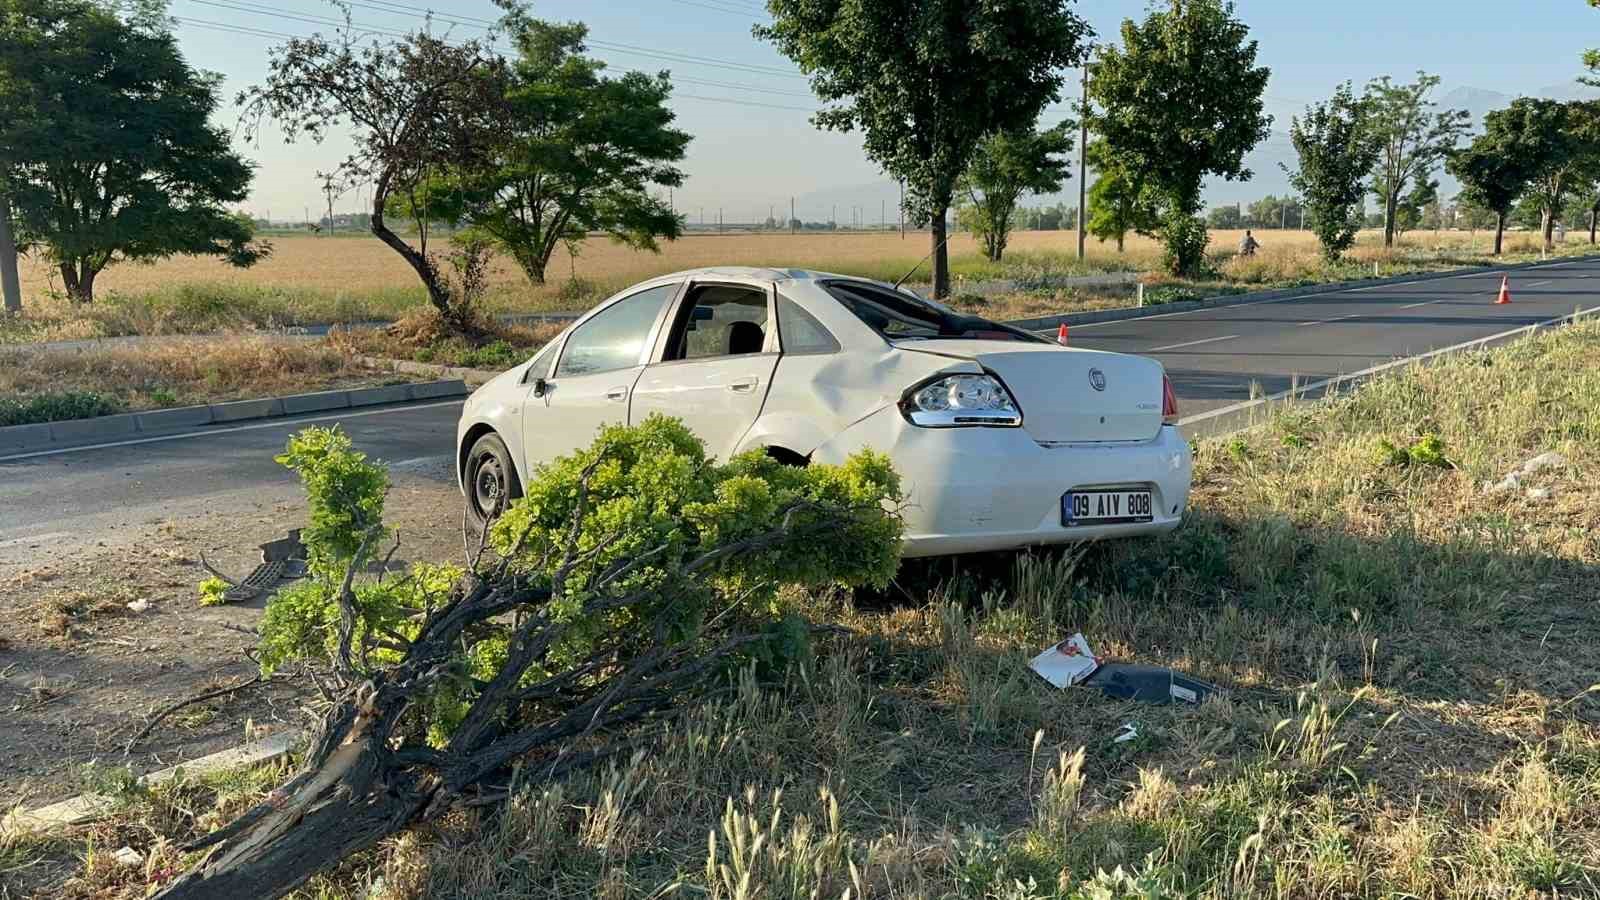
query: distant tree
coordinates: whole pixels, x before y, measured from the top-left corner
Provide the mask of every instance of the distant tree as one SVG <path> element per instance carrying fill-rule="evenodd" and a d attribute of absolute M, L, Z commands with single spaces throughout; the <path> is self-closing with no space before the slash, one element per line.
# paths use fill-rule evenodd
<path fill-rule="evenodd" d="M 469 164 L 446 173 L 457 189 L 441 191 L 436 215 L 465 223 L 515 260 L 531 282 L 543 285 L 551 256 L 562 245 L 575 245 L 591 232 L 607 233 L 613 240 L 636 249 L 659 252 L 657 238 L 677 239 L 684 222 L 652 189 L 681 186 L 684 174 L 673 165 L 682 160 L 691 136 L 671 126 L 676 116 L 666 104 L 672 88 L 667 76 L 632 72 L 614 78 L 604 74 L 605 63 L 585 56 L 587 27 L 579 23 L 555 24 L 532 18 L 521 5 L 508 2 L 502 25 L 518 49 L 499 108 L 490 165 Z M 776 231 L 780 222 L 769 216 L 765 228 Z"/>
<path fill-rule="evenodd" d="M 1089 219 L 1085 230 L 1100 241 L 1115 240 L 1119 254 L 1124 252 L 1126 235 L 1130 232 L 1152 235 L 1161 225 L 1155 194 L 1141 176 L 1128 170 L 1114 154 L 1106 140 L 1096 140 L 1089 145 L 1087 160 L 1099 176 L 1087 194 Z"/>
<path fill-rule="evenodd" d="M 1401 237 L 1407 231 L 1413 230 L 1423 224 L 1424 210 L 1428 205 L 1437 203 L 1439 182 L 1424 175 L 1415 180 L 1411 189 L 1397 206 L 1394 221 L 1396 238 Z"/>
<path fill-rule="evenodd" d="M 1059 230 L 1071 220 L 1059 206 L 1041 208 L 1038 212 L 1037 226 L 1039 230 Z"/>
<path fill-rule="evenodd" d="M 1243 227 L 1243 221 L 1237 205 L 1229 204 L 1211 209 L 1207 215 L 1207 224 L 1209 228 L 1216 230 L 1236 230 Z"/>
<path fill-rule="evenodd" d="M 866 155 L 906 186 L 906 210 L 913 223 L 931 223 L 934 295 L 942 298 L 950 294 L 945 216 L 953 201 L 958 183 L 979 143 L 990 133 L 1031 127 L 1045 106 L 1059 99 L 1064 67 L 1079 64 L 1090 26 L 1068 9 L 1068 0 L 882 0 L 768 0 L 771 24 L 755 27 L 756 36 L 771 41 L 809 77 L 814 93 L 829 106 L 812 119 L 819 127 L 841 131 L 862 130 Z"/>
<path fill-rule="evenodd" d="M 1199 269 L 1208 237 L 1200 219 L 1202 181 L 1209 175 L 1243 181 L 1252 175 L 1243 164 L 1244 155 L 1268 135 L 1271 118 L 1263 113 L 1262 95 L 1271 72 L 1256 65 L 1257 43 L 1248 39 L 1248 28 L 1234 16 L 1234 5 L 1216 0 L 1170 0 L 1163 8 L 1152 11 L 1141 24 L 1127 19 L 1121 28 L 1122 46 L 1105 48 L 1092 74 L 1091 95 L 1100 108 L 1091 121 L 1125 171 L 1139 173 L 1160 204 L 1167 265 L 1172 272 L 1185 275 Z"/>
<path fill-rule="evenodd" d="M 1379 148 L 1379 155 L 1373 171 L 1372 190 L 1381 203 L 1384 214 L 1385 246 L 1393 246 L 1396 229 L 1396 216 L 1403 197 L 1415 180 L 1423 180 L 1454 148 L 1468 126 L 1468 114 L 1463 110 L 1436 110 L 1437 104 L 1428 97 L 1439 82 L 1439 77 L 1419 71 L 1415 83 L 1397 84 L 1387 75 L 1369 83 L 1364 97 L 1371 133 Z"/>
<path fill-rule="evenodd" d="M 397 39 L 375 39 L 363 46 L 361 32 L 347 24 L 332 37 L 293 38 L 272 51 L 265 82 L 243 92 L 238 98 L 246 138 L 259 137 L 266 120 L 275 120 L 289 143 L 304 137 L 320 142 L 330 130 L 347 124 L 352 130 L 353 152 L 336 170 L 342 181 L 372 184 L 369 227 L 374 235 L 408 263 L 427 291 L 430 301 L 449 326 L 465 332 L 473 328 L 471 302 L 480 283 L 451 275 L 477 271 L 485 245 L 472 239 L 458 253 L 470 249 L 477 260 L 440 254 L 429 244 L 435 213 L 466 180 L 494 166 L 504 126 L 499 118 L 509 79 L 506 64 L 477 40 L 456 41 L 419 30 Z M 389 226 L 389 214 L 410 218 L 417 238 L 415 247 Z"/>
<path fill-rule="evenodd" d="M 1536 169 L 1537 160 L 1530 156 L 1529 147 L 1545 139 L 1539 136 L 1546 131 L 1544 120 L 1548 110 L 1536 102 L 1518 99 L 1509 108 L 1488 113 L 1485 117 L 1484 131 L 1465 147 L 1451 152 L 1446 161 L 1446 170 L 1462 183 L 1461 199 L 1465 205 L 1493 215 L 1495 232 L 1494 255 L 1502 253 L 1504 231 L 1514 204 L 1524 192 Z"/>
<path fill-rule="evenodd" d="M 1038 132 L 1031 128 L 991 134 L 980 143 L 958 188 L 967 196 L 958 209 L 957 221 L 982 242 L 985 256 L 992 261 L 1001 261 L 1013 225 L 1018 201 L 1024 193 L 1045 194 L 1057 192 L 1069 176 L 1067 155 L 1075 146 L 1070 130 L 1074 123 L 1064 122 L 1052 128 Z"/>
<path fill-rule="evenodd" d="M 1290 137 L 1298 158 L 1298 168 L 1292 171 L 1284 167 L 1292 186 L 1304 197 L 1308 224 L 1318 239 L 1324 258 L 1332 263 L 1354 244 L 1356 233 L 1361 225 L 1361 211 L 1366 179 L 1378 159 L 1379 149 L 1368 128 L 1368 110 L 1364 101 L 1356 97 L 1349 82 L 1339 85 L 1329 100 L 1309 105 L 1304 114 L 1291 120 Z"/>
<path fill-rule="evenodd" d="M 19 244 L 40 252 L 58 268 L 68 295 L 77 302 L 93 302 L 97 275 L 120 261 L 147 261 L 179 254 L 215 255 L 244 268 L 264 257 L 270 248 L 255 241 L 250 220 L 235 217 L 225 208 L 246 198 L 253 168 L 230 148 L 229 133 L 211 125 L 221 76 L 206 75 L 188 66 L 156 3 L 136 3 L 126 20 L 94 0 L 0 0 L 0 179 L 8 191 Z"/>
<path fill-rule="evenodd" d="M 1501 215 L 1481 204 L 1475 199 L 1475 195 L 1463 182 L 1463 190 L 1455 197 L 1455 206 L 1454 227 L 1473 230 L 1494 228 L 1499 224 L 1503 232 L 1503 223 Z"/>
<path fill-rule="evenodd" d="M 1260 229 L 1275 229 L 1280 228 L 1284 218 L 1285 201 L 1273 195 L 1269 194 L 1259 200 L 1252 202 L 1247 206 L 1246 223 L 1250 227 Z"/>

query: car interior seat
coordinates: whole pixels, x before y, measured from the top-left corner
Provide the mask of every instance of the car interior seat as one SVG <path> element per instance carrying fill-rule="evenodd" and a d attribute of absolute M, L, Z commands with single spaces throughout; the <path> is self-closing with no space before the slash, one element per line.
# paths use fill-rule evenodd
<path fill-rule="evenodd" d="M 728 330 L 728 355 L 754 354 L 762 352 L 765 341 L 764 329 L 754 321 L 739 320 L 731 323 Z"/>

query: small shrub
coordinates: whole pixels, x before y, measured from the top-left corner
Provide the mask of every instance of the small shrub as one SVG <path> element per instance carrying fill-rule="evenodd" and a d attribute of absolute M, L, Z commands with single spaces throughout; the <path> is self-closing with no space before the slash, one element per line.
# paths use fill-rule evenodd
<path fill-rule="evenodd" d="M 120 412 L 123 407 L 116 399 L 94 392 L 82 391 L 61 392 L 40 394 L 24 398 L 0 398 L 0 426 L 34 424 L 104 416 Z"/>
<path fill-rule="evenodd" d="M 226 593 L 229 587 L 228 583 L 220 578 L 214 576 L 201 581 L 198 587 L 199 593 L 199 605 L 204 606 L 218 606 L 226 603 Z"/>
<path fill-rule="evenodd" d="M 1438 435 L 1430 433 L 1424 436 L 1410 446 L 1402 447 L 1385 438 L 1378 441 L 1375 450 L 1375 456 L 1380 466 L 1402 468 L 1422 466 L 1451 469 L 1455 468 L 1455 463 L 1446 456 L 1444 442 Z"/>

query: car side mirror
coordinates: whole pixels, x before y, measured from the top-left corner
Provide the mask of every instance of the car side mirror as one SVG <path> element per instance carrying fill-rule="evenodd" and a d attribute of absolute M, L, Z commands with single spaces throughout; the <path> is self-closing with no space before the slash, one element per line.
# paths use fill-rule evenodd
<path fill-rule="evenodd" d="M 541 377 L 536 377 L 533 382 L 533 388 L 532 393 L 534 397 L 543 397 L 547 391 L 548 385 L 545 378 Z"/>

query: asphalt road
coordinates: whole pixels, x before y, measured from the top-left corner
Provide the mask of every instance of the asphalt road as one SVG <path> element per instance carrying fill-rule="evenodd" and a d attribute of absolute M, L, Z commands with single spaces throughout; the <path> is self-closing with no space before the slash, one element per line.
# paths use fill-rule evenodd
<path fill-rule="evenodd" d="M 1343 290 L 1291 299 L 1071 327 L 1069 342 L 1076 346 L 1153 356 L 1167 366 L 1190 431 L 1210 430 L 1238 419 L 1225 413 L 1235 405 L 1361 371 L 1402 358 L 1490 337 L 1600 305 L 1600 259 L 1545 264 L 1511 272 L 1512 304 L 1494 305 L 1503 271 L 1489 270 L 1451 277 Z"/>
<path fill-rule="evenodd" d="M 1496 271 L 1124 321 L 1073 327 L 1070 340 L 1073 345 L 1149 355 L 1161 359 L 1171 374 L 1191 431 L 1207 430 L 1236 419 L 1234 404 L 1433 350 L 1487 338 L 1600 305 L 1600 259 L 1556 263 L 1513 272 L 1513 305 L 1492 305 L 1501 275 Z M 41 542 L 76 542 L 125 526 L 146 525 L 203 508 L 215 511 L 237 504 L 296 500 L 299 488 L 293 476 L 272 461 L 290 433 L 310 422 L 340 422 L 361 450 L 392 464 L 425 468 L 436 477 L 446 477 L 460 402 L 451 401 L 230 426 L 182 436 L 0 459 L 0 562 L 22 555 Z"/>

